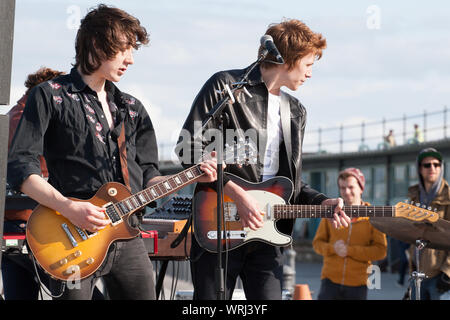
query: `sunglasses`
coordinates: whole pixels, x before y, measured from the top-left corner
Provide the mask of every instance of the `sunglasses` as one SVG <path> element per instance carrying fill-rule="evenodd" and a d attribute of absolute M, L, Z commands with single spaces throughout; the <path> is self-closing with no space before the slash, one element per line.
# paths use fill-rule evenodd
<path fill-rule="evenodd" d="M 435 162 L 431 163 L 426 163 L 422 164 L 423 167 L 428 169 L 432 167 L 430 166 L 434 166 L 436 168 L 441 167 L 441 163 L 437 162 L 439 163 L 434 163 Z"/>

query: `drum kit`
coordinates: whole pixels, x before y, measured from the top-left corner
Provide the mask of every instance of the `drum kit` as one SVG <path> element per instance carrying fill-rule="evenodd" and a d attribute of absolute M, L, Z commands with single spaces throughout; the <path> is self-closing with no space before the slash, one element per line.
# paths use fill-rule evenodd
<path fill-rule="evenodd" d="M 387 218 L 389 217 L 371 217 L 370 220 L 371 224 L 377 229 L 393 238 L 415 245 L 416 249 L 415 251 L 416 271 L 412 272 L 411 277 L 415 283 L 415 294 L 416 300 L 420 300 L 421 281 L 426 278 L 426 275 L 420 271 L 419 261 L 421 252 L 425 247 L 428 248 L 440 250 L 450 250 L 450 221 L 439 219 L 435 222 L 423 221 L 415 221 L 399 217 Z"/>

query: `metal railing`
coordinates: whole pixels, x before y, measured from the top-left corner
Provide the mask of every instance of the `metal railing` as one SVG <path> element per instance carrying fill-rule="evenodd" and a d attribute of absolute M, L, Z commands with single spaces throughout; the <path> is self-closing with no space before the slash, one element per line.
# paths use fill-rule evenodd
<path fill-rule="evenodd" d="M 447 138 L 447 117 L 448 109 L 445 105 L 442 110 L 430 112 L 426 110 L 419 114 L 408 116 L 404 114 L 402 117 L 389 119 L 384 118 L 380 121 L 367 122 L 363 121 L 359 124 L 335 127 L 323 128 L 320 127 L 314 130 L 306 131 L 304 141 L 303 152 L 318 153 L 331 153 L 356 152 L 385 149 L 391 147 L 386 141 L 385 138 L 391 129 L 397 145 L 416 143 L 437 140 Z M 418 141 L 414 138 L 415 132 L 414 125 L 418 125 L 418 130 L 422 133 L 423 141 Z"/>
<path fill-rule="evenodd" d="M 391 147 L 385 141 L 385 137 L 391 129 L 397 145 L 415 143 L 414 136 L 415 130 L 413 125 L 417 124 L 423 136 L 423 141 L 432 141 L 447 138 L 448 120 L 447 121 L 448 107 L 444 105 L 443 109 L 432 112 L 425 110 L 421 113 L 408 116 L 405 114 L 401 117 L 388 119 L 384 118 L 378 121 L 368 122 L 363 121 L 357 124 L 347 125 L 342 125 L 335 127 L 321 128 L 310 130 L 307 129 L 305 134 L 303 148 L 303 153 L 330 153 L 359 152 L 384 149 Z M 160 161 L 172 160 L 176 162 L 176 157 L 174 153 L 174 149 L 175 145 L 170 143 L 159 143 Z"/>

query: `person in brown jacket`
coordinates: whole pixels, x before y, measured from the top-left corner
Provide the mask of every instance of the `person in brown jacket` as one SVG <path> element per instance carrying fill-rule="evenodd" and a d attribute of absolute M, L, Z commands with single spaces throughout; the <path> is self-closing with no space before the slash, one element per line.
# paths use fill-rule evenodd
<path fill-rule="evenodd" d="M 419 183 L 408 188 L 408 196 L 410 200 L 428 207 L 436 208 L 441 219 L 450 220 L 450 189 L 447 181 L 443 178 L 444 174 L 444 168 L 441 153 L 433 148 L 424 148 L 419 154 L 417 158 L 417 167 L 419 179 Z M 450 255 L 448 250 L 437 250 L 426 247 L 420 251 L 419 264 L 420 272 L 425 274 L 426 278 L 421 283 L 420 300 L 439 300 L 443 298 L 443 294 L 450 290 Z M 415 251 L 417 248 L 411 244 L 410 251 L 410 264 L 412 272 L 416 270 Z M 411 291 L 411 299 L 416 300 L 415 287 L 415 282 L 412 280 Z"/>
<path fill-rule="evenodd" d="M 367 291 L 368 269 L 371 265 L 371 261 L 383 259 L 386 255 L 387 249 L 386 235 L 374 228 L 370 223 L 368 218 L 353 218 L 349 226 L 336 229 L 332 227 L 328 219 L 322 219 L 313 241 L 313 247 L 316 252 L 323 256 L 323 266 L 321 276 L 321 286 L 317 300 L 367 300 Z M 371 205 L 362 199 L 365 183 L 365 177 L 358 168 L 349 168 L 340 172 L 338 179 L 339 192 L 344 201 L 345 205 Z"/>

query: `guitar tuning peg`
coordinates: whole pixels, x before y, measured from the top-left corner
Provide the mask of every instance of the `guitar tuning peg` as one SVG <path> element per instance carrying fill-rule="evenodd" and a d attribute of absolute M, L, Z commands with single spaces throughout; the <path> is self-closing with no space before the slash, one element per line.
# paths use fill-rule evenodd
<path fill-rule="evenodd" d="M 431 211 L 432 209 L 432 207 L 430 206 L 426 209 Z"/>
<path fill-rule="evenodd" d="M 420 203 L 415 203 L 415 206 L 420 207 Z"/>
<path fill-rule="evenodd" d="M 437 212 L 437 208 L 435 208 L 432 210 L 436 213 Z"/>
<path fill-rule="evenodd" d="M 423 204 L 421 207 L 425 209 L 426 209 L 427 205 L 426 207 L 426 204 Z"/>

